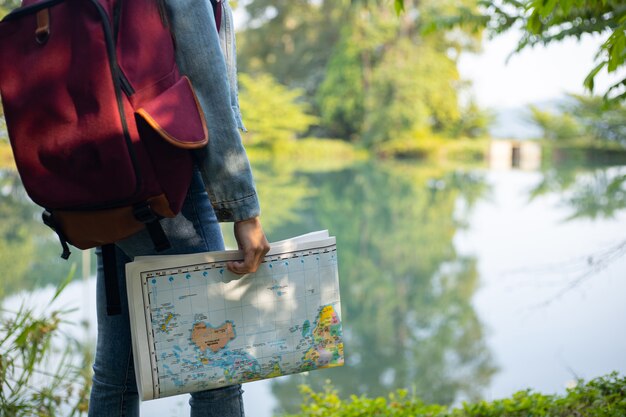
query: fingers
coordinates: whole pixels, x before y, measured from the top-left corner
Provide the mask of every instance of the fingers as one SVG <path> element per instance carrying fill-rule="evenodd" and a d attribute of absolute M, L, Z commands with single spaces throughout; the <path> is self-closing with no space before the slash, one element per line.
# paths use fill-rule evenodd
<path fill-rule="evenodd" d="M 256 272 L 262 261 L 265 255 L 269 250 L 269 245 L 266 247 L 262 247 L 250 248 L 244 252 L 244 261 L 232 261 L 227 264 L 227 268 L 232 272 L 238 274 L 244 274 Z"/>
<path fill-rule="evenodd" d="M 234 230 L 235 237 L 238 243 L 239 248 L 243 251 L 244 255 L 243 261 L 234 261 L 227 263 L 227 268 L 232 272 L 238 274 L 244 274 L 256 272 L 264 257 L 270 249 L 270 245 L 265 236 L 259 219 L 257 217 L 245 220 L 235 223 Z"/>

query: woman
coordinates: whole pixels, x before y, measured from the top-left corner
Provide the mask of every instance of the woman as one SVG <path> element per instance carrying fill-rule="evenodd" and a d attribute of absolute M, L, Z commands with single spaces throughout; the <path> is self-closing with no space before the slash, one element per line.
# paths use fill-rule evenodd
<path fill-rule="evenodd" d="M 237 99 L 234 33 L 231 11 L 227 1 L 216 2 L 221 9 L 221 30 L 217 33 L 211 0 L 156 0 L 165 8 L 176 44 L 176 59 L 182 73 L 188 76 L 195 88 L 206 118 L 210 139 L 208 147 L 197 154 L 199 163 L 181 213 L 175 218 L 161 220 L 172 247 L 161 254 L 175 254 L 222 250 L 224 246 L 218 221 L 234 221 L 234 234 L 239 247 L 244 253 L 244 260 L 229 263 L 228 267 L 233 273 L 243 274 L 256 271 L 269 247 L 259 219 L 260 210 L 249 164 L 239 134 L 239 128 L 243 129 Z M 98 338 L 89 413 L 90 417 L 139 416 L 139 402 L 134 372 L 127 301 L 122 296 L 122 315 L 107 316 L 101 252 L 96 250 L 98 257 L 97 292 Z M 190 400 L 192 417 L 220 417 L 243 416 L 242 392 L 240 384 L 215 390 L 193 393 Z M 146 230 L 116 244 L 116 254 L 120 291 L 125 294 L 124 264 L 137 256 L 154 254 L 152 242 Z"/>

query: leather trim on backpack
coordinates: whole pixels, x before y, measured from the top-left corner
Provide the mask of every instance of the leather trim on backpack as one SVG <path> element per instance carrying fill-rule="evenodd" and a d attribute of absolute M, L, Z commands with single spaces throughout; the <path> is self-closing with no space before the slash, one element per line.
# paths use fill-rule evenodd
<path fill-rule="evenodd" d="M 144 228 L 144 224 L 136 220 L 133 214 L 133 205 L 119 208 L 93 211 L 73 211 L 53 210 L 54 222 L 59 225 L 68 242 L 80 249 L 87 249 L 115 242 L 130 236 Z M 170 209 L 168 199 L 163 194 L 158 196 L 148 199 L 149 206 L 158 216 L 174 218 L 176 214 Z"/>
<path fill-rule="evenodd" d="M 176 147 L 187 149 L 196 149 L 205 146 L 209 141 L 208 130 L 202 109 L 189 79 L 184 76 L 171 87 L 138 109 L 135 113 L 146 122 L 164 139 Z"/>
<path fill-rule="evenodd" d="M 48 8 L 40 10 L 36 13 L 36 17 L 37 27 L 35 33 L 35 37 L 36 41 L 40 44 L 44 44 L 48 39 L 50 35 L 50 12 Z"/>

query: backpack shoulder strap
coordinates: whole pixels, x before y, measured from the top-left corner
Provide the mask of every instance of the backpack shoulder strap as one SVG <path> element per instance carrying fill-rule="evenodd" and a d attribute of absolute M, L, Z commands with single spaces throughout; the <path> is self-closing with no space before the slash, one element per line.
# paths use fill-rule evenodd
<path fill-rule="evenodd" d="M 211 3 L 213 8 L 215 19 L 216 27 L 218 32 L 219 32 L 221 27 L 222 13 L 222 4 L 223 0 L 211 0 Z"/>
<path fill-rule="evenodd" d="M 111 316 L 121 314 L 121 304 L 120 291 L 117 270 L 116 256 L 115 251 L 116 249 L 114 244 L 109 244 L 101 246 L 102 254 L 102 258 L 104 273 L 107 315 Z"/>

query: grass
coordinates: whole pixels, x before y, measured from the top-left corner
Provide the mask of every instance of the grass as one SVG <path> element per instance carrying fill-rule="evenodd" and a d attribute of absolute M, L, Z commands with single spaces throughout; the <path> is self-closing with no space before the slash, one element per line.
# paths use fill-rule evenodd
<path fill-rule="evenodd" d="M 485 160 L 488 154 L 491 139 L 487 138 L 457 138 L 453 139 L 430 136 L 417 139 L 399 139 L 386 142 L 376 148 L 375 152 L 377 156 L 384 158 L 417 159 L 426 159 L 439 162 L 450 161 L 469 163 L 479 163 Z"/>
<path fill-rule="evenodd" d="M 305 138 L 293 141 L 287 141 L 273 147 L 247 146 L 247 153 L 251 161 L 261 163 L 268 162 L 279 163 L 283 165 L 296 165 L 299 171 L 327 171 L 341 169 L 371 157 L 370 153 L 348 142 L 340 140 L 313 138 Z"/>
<path fill-rule="evenodd" d="M 0 416 L 23 417 L 36 416 L 41 417 L 78 417 L 86 414 L 91 383 L 91 374 L 90 365 L 92 361 L 91 350 L 61 327 L 68 325 L 67 316 L 71 311 L 58 309 L 51 305 L 72 279 L 73 270 L 57 289 L 56 293 L 43 313 L 37 313 L 33 309 L 22 307 L 15 312 L 0 306 Z"/>

